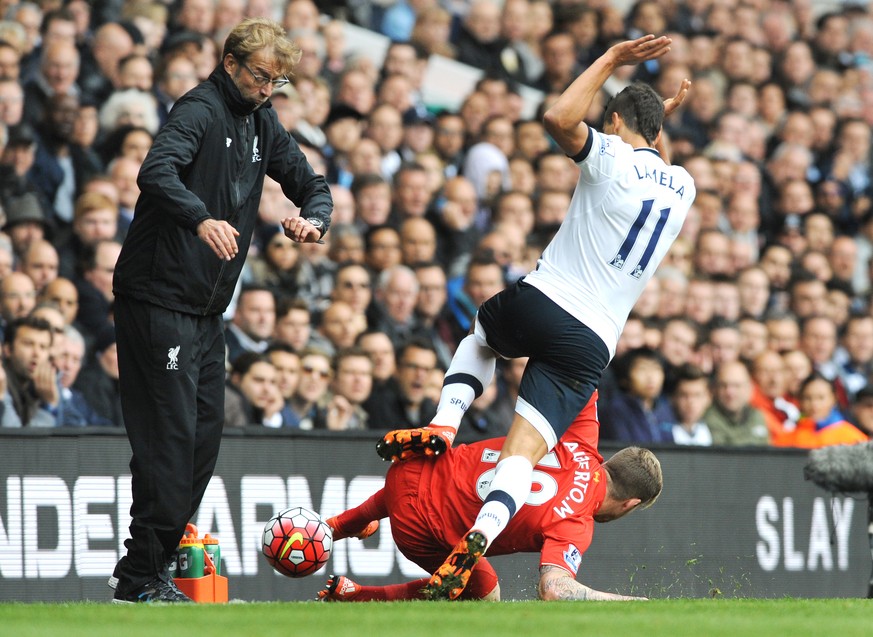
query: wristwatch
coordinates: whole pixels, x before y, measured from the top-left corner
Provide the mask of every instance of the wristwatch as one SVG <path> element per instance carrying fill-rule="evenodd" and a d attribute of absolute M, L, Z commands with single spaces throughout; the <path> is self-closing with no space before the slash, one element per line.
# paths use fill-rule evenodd
<path fill-rule="evenodd" d="M 322 243 L 321 238 L 324 234 L 324 222 L 320 219 L 312 217 L 310 218 L 305 218 L 305 220 L 311 224 L 315 228 L 320 232 L 319 243 Z"/>

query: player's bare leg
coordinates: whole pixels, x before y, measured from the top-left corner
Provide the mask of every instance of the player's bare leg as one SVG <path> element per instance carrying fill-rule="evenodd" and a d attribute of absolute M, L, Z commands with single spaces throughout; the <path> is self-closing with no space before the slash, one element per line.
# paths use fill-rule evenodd
<path fill-rule="evenodd" d="M 533 467 L 548 452 L 548 446 L 542 434 L 525 418 L 517 414 L 503 447 L 487 496 L 472 528 L 456 546 L 446 560 L 431 577 L 426 589 L 429 599 L 457 599 L 467 585 L 473 569 L 488 547 L 506 526 L 514 514 L 523 504 L 530 492 Z"/>
<path fill-rule="evenodd" d="M 403 461 L 416 456 L 438 456 L 448 450 L 452 445 L 464 414 L 475 399 L 482 394 L 493 378 L 496 360 L 494 352 L 487 346 L 484 331 L 476 320 L 470 332 L 460 343 L 446 374 L 437 411 L 430 425 L 422 428 L 400 429 L 391 431 L 378 441 L 376 448 L 379 456 L 392 462 Z"/>

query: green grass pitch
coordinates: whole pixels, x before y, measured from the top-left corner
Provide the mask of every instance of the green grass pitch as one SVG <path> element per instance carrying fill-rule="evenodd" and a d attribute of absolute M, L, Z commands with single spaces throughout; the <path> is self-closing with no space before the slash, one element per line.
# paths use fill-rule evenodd
<path fill-rule="evenodd" d="M 873 633 L 873 599 L 686 600 L 676 599 L 628 603 L 574 602 L 412 602 L 341 604 L 305 602 L 183 606 L 162 605 L 60 604 L 0 604 L 0 634 L 4 637 L 200 637 L 321 637 L 466 636 L 537 637 L 543 634 L 550 636 L 717 637 L 773 636 L 780 637 L 867 637 Z"/>

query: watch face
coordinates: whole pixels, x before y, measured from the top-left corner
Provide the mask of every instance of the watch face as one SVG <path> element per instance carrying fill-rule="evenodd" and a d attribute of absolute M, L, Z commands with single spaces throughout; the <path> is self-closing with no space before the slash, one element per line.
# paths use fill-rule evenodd
<path fill-rule="evenodd" d="M 306 220 L 311 224 L 311 225 L 319 230 L 323 228 L 323 223 L 321 220 L 314 218 L 310 218 Z"/>

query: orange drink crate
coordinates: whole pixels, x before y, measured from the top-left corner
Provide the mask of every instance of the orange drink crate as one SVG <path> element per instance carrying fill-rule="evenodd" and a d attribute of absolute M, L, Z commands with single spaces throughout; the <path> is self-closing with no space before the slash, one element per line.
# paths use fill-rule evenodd
<path fill-rule="evenodd" d="M 228 582 L 227 578 L 218 574 L 219 565 L 215 564 L 209 552 L 203 550 L 204 576 L 191 578 L 175 577 L 174 581 L 178 588 L 196 603 L 228 603 Z M 197 529 L 193 524 L 189 524 L 186 533 L 187 537 L 197 538 Z M 207 534 L 203 541 L 217 545 L 217 540 Z"/>

